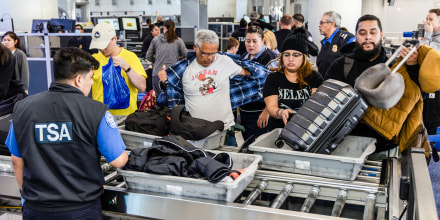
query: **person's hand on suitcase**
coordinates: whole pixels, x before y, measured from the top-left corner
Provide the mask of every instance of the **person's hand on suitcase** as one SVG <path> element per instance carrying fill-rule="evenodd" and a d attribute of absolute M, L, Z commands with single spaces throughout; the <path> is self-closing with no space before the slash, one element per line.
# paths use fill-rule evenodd
<path fill-rule="evenodd" d="M 269 115 L 270 117 L 269 113 L 266 108 L 265 108 L 259 116 L 258 121 L 257 119 L 257 124 L 259 128 L 263 128 L 267 127 L 269 118 Z"/>
<path fill-rule="evenodd" d="M 277 113 L 277 115 L 278 115 L 280 119 L 282 119 L 284 124 L 287 124 L 290 114 L 291 114 L 295 113 L 290 109 L 284 109 L 280 108 Z"/>
<path fill-rule="evenodd" d="M 416 65 L 417 63 L 418 53 L 417 49 L 406 61 L 405 63 L 408 65 Z M 404 57 L 410 52 L 411 48 L 403 47 L 402 48 L 401 52 L 400 50 L 400 56 L 403 58 Z"/>

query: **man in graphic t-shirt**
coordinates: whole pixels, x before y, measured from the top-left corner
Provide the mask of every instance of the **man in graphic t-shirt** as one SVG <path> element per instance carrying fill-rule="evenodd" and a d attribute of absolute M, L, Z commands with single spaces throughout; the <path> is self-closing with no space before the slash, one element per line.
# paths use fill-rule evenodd
<path fill-rule="evenodd" d="M 184 71 L 182 78 L 182 83 L 185 105 L 186 110 L 190 113 L 192 117 L 200 118 L 211 121 L 220 120 L 224 122 L 226 128 L 234 124 L 234 117 L 232 112 L 230 96 L 230 88 L 229 79 L 237 75 L 249 75 L 249 72 L 244 69 L 227 56 L 223 55 L 217 53 L 219 42 L 217 34 L 209 30 L 200 30 L 196 36 L 194 47 L 196 54 L 196 58 L 190 62 Z M 167 74 L 165 68 L 158 73 L 159 78 L 164 84 L 167 80 Z"/>

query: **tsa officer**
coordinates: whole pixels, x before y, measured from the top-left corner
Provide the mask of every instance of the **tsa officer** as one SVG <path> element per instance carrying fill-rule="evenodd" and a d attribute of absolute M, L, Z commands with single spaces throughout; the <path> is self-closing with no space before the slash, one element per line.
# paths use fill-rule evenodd
<path fill-rule="evenodd" d="M 31 96 L 16 104 L 13 113 L 13 119 L 6 143 L 11 153 L 14 172 L 24 200 L 23 209 L 23 219 L 101 219 L 102 211 L 99 197 L 103 194 L 104 178 L 100 163 L 101 153 L 113 167 L 123 167 L 128 159 L 124 144 L 119 132 L 116 121 L 107 110 L 107 106 L 87 97 L 91 89 L 93 73 L 93 69 L 99 68 L 99 64 L 92 56 L 78 48 L 62 48 L 55 55 L 53 65 L 55 82 L 50 85 L 49 91 L 44 92 Z"/>

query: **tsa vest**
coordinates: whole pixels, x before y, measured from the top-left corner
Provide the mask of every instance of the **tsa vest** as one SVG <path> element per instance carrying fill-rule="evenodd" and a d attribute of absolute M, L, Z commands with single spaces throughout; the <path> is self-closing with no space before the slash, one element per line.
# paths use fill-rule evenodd
<path fill-rule="evenodd" d="M 15 105 L 13 116 L 13 122 L 17 143 L 25 165 L 23 173 L 23 186 L 22 195 L 30 209 L 42 211 L 66 211 L 73 210 L 87 206 L 96 201 L 103 192 L 104 179 L 100 164 L 100 154 L 97 147 L 97 132 L 107 107 L 103 104 L 86 97 L 76 88 L 65 84 L 53 83 L 48 91 L 27 98 Z"/>
<path fill-rule="evenodd" d="M 323 39 L 321 42 L 321 49 L 317 57 L 317 61 L 316 61 L 318 68 L 319 73 L 320 73 L 324 76 L 327 70 L 330 66 L 333 61 L 342 56 L 340 52 L 341 48 L 347 44 L 348 40 L 354 36 L 350 33 L 342 31 L 338 31 L 333 38 L 331 43 L 327 43 L 324 45 L 322 45 Z"/>

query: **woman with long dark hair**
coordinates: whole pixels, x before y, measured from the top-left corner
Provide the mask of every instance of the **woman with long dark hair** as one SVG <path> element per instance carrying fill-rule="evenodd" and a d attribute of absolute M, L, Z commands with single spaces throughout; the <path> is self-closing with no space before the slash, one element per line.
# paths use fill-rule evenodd
<path fill-rule="evenodd" d="M 240 120 L 240 124 L 244 126 L 245 130 L 242 134 L 244 139 L 247 140 L 252 136 L 255 138 L 262 134 L 267 133 L 267 124 L 269 116 L 265 110 L 265 103 L 261 100 L 262 101 L 257 101 L 246 104 L 239 107 L 241 122 Z M 243 55 L 243 59 L 250 60 L 266 66 L 269 62 L 277 57 L 277 54 L 270 49 L 264 46 L 264 35 L 263 30 L 258 26 L 252 25 L 246 30 L 245 45 L 247 52 Z"/>
<path fill-rule="evenodd" d="M 14 105 L 16 101 L 20 100 L 26 96 L 22 85 L 15 75 L 15 59 L 11 52 L 7 48 L 0 44 L 0 116 L 11 113 Z"/>
<path fill-rule="evenodd" d="M 21 81 L 25 90 L 26 94 L 28 94 L 29 80 L 29 70 L 28 63 L 26 55 L 21 49 L 20 38 L 13 32 L 9 31 L 4 34 L 2 38 L 2 42 L 4 46 L 8 48 L 11 51 L 15 58 L 15 72 L 17 75 L 17 79 Z"/>
<path fill-rule="evenodd" d="M 26 97 L 23 87 L 19 80 L 17 80 L 15 72 L 15 60 L 13 54 L 7 48 L 0 44 L 0 155 L 10 155 L 9 150 L 3 145 L 6 139 L 8 134 L 11 117 L 6 116 L 11 113 L 16 102 Z"/>
<path fill-rule="evenodd" d="M 153 75 L 152 82 L 156 95 L 160 93 L 159 83 L 158 72 L 164 68 L 168 68 L 178 62 L 179 56 L 183 56 L 188 52 L 182 39 L 178 37 L 175 31 L 175 23 L 171 20 L 167 20 L 164 25 L 163 29 L 164 33 L 159 35 L 154 38 L 149 47 L 146 56 L 147 60 L 154 63 L 153 68 Z"/>
<path fill-rule="evenodd" d="M 267 110 L 270 116 L 268 124 L 268 129 L 283 128 L 294 113 L 316 90 L 323 81 L 321 74 L 316 71 L 312 70 L 312 65 L 308 59 L 307 35 L 304 30 L 298 29 L 287 36 L 281 48 L 280 60 L 274 73 L 269 74 L 266 80 L 263 91 L 263 95 Z"/>

